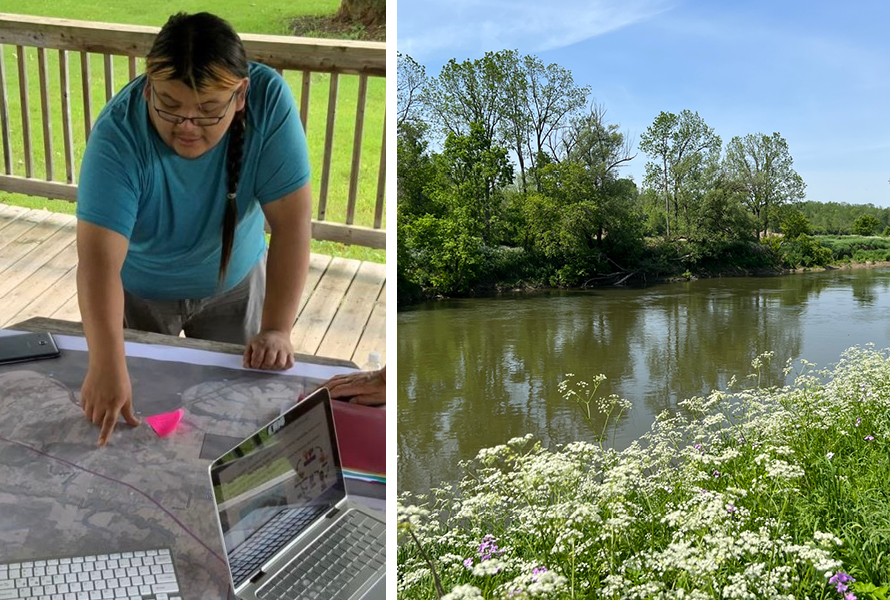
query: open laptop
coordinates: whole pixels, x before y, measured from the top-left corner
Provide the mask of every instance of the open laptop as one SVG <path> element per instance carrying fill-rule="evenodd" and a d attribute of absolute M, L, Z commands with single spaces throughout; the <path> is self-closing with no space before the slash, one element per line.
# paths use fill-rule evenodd
<path fill-rule="evenodd" d="M 383 600 L 385 596 L 385 543 L 383 514 L 348 501 L 339 457 L 330 394 L 322 387 L 213 462 L 209 468 L 218 520 L 226 554 L 231 582 L 237 598 L 244 600 L 303 599 Z"/>

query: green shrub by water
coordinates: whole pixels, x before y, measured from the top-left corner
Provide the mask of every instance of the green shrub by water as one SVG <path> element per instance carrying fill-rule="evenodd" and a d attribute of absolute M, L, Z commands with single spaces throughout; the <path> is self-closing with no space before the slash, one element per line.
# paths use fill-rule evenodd
<path fill-rule="evenodd" d="M 783 264 L 791 268 L 825 266 L 829 264 L 833 258 L 831 249 L 825 246 L 818 240 L 805 234 L 801 234 L 793 240 L 785 239 L 778 244 L 778 251 Z"/>
<path fill-rule="evenodd" d="M 599 443 L 571 442 L 549 449 L 527 436 L 481 450 L 475 459 L 461 464 L 466 474 L 454 491 L 434 489 L 429 498 L 402 495 L 399 500 L 398 596 L 407 600 L 427 598 L 678 598 L 707 599 L 812 598 L 841 600 L 885 598 L 890 577 L 890 363 L 887 351 L 852 348 L 832 370 L 803 372 L 789 388 L 760 388 L 758 380 L 769 354 L 755 360 L 751 388 L 684 401 L 678 414 L 663 413 L 644 437 L 621 452 L 607 448 L 609 429 L 624 405 L 615 398 L 597 399 L 595 389 L 602 376 L 588 384 L 569 375 L 559 388 L 564 396 L 574 398 L 596 426 Z"/>
<path fill-rule="evenodd" d="M 872 236 L 816 236 L 815 239 L 822 243 L 824 246 L 830 249 L 834 260 L 839 261 L 846 259 L 851 259 L 855 261 L 860 261 L 855 256 L 858 251 L 863 251 L 868 252 L 878 250 L 890 250 L 890 239 L 884 237 Z M 863 260 L 874 260 L 876 259 L 867 258 Z"/>
<path fill-rule="evenodd" d="M 869 262 L 881 262 L 890 261 L 890 249 L 883 249 L 881 250 L 856 250 L 852 257 L 852 261 L 860 263 Z"/>

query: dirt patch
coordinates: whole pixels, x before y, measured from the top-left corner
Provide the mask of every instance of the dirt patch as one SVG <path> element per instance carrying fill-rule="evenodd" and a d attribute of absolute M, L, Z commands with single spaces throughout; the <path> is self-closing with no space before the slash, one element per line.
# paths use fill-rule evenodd
<path fill-rule="evenodd" d="M 290 25 L 293 35 L 307 37 L 311 37 L 386 42 L 386 24 L 372 25 L 367 25 L 363 22 L 344 19 L 336 15 L 326 15 L 324 16 L 305 16 L 292 19 Z"/>

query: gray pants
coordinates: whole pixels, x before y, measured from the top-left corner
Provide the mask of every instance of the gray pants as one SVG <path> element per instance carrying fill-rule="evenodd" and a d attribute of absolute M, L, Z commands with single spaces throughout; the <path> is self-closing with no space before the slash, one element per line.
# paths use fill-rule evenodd
<path fill-rule="evenodd" d="M 240 344 L 245 344 L 259 333 L 261 322 L 266 280 L 266 259 L 265 254 L 238 285 L 226 292 L 206 298 L 182 300 L 151 300 L 140 298 L 124 290 L 124 326 L 128 328 L 176 336 L 184 330 L 186 337 Z"/>

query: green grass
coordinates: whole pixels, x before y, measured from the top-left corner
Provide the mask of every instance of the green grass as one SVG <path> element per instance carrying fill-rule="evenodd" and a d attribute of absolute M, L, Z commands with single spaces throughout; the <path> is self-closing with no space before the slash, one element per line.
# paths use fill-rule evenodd
<path fill-rule="evenodd" d="M 171 14 L 181 11 L 191 13 L 206 11 L 211 12 L 229 21 L 239 33 L 253 33 L 283 35 L 290 33 L 287 26 L 290 18 L 299 16 L 333 14 L 339 6 L 339 0 L 301 0 L 297 2 L 282 0 L 231 0 L 224 3 L 216 1 L 179 0 L 175 2 L 160 0 L 121 1 L 117 2 L 69 0 L 29 0 L 25 2 L 6 0 L 0 0 L 0 12 L 139 25 L 161 26 Z"/>
<path fill-rule="evenodd" d="M 151 0 L 144 2 L 99 3 L 51 2 L 45 0 L 23 5 L 0 0 L 0 12 L 19 12 L 26 9 L 28 14 L 121 23 L 160 26 L 172 12 L 210 10 L 227 19 L 241 32 L 286 34 L 289 17 L 310 14 L 330 14 L 336 10 L 339 2 L 329 0 L 297 3 L 279 2 L 235 2 L 222 5 L 199 2 L 168 3 Z M 359 76 L 340 75 L 331 167 L 325 220 L 345 223 L 353 147 Z M 354 224 L 372 227 L 383 132 L 385 97 L 385 78 L 373 77 L 369 79 L 362 139 L 357 199 Z M 328 74 L 312 73 L 306 131 L 313 174 L 311 182 L 316 199 L 320 189 L 330 78 Z M 37 52 L 36 48 L 26 48 L 31 144 L 32 178 L 47 179 Z M 16 48 L 5 46 L 3 50 L 9 108 L 13 175 L 26 176 L 22 117 Z M 52 145 L 53 181 L 65 181 L 65 166 L 59 79 L 59 52 L 46 51 Z M 79 54 L 68 53 L 71 118 L 75 165 L 79 166 L 85 145 L 83 98 Z M 105 102 L 104 69 L 102 56 L 90 55 L 92 118 L 96 118 Z M 123 56 L 113 60 L 114 90 L 118 90 L 128 82 L 128 62 Z M 299 107 L 302 90 L 301 73 L 286 72 L 285 77 Z M 378 262 L 385 262 L 385 251 L 361 248 L 351 254 L 366 256 Z M 30 197 L 17 194 L 0 194 L 0 200 L 6 203 L 27 206 Z M 328 249 L 335 251 L 344 245 L 327 244 Z M 137 73 L 143 72 L 143 60 L 138 60 Z"/>

